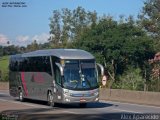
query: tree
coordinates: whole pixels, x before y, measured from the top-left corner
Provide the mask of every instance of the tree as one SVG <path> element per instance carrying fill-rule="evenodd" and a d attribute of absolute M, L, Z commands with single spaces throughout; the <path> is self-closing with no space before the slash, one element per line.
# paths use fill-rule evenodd
<path fill-rule="evenodd" d="M 159 52 L 155 54 L 154 58 L 149 60 L 150 68 L 150 74 L 149 72 L 150 76 L 149 75 L 150 78 L 148 87 L 149 85 L 149 90 L 154 91 L 158 91 L 159 93 L 160 89 L 160 52 Z"/>
<path fill-rule="evenodd" d="M 70 42 L 71 38 L 71 31 L 72 25 L 71 27 L 72 18 L 72 14 L 71 10 L 67 9 L 69 8 L 65 8 L 63 9 L 62 10 L 62 16 L 61 14 L 63 24 L 62 33 L 61 42 L 62 40 L 63 47 L 67 47 L 67 43 Z"/>
<path fill-rule="evenodd" d="M 74 36 L 74 40 L 77 40 L 81 37 L 82 31 L 87 25 L 87 13 L 84 8 L 80 7 L 77 7 L 77 9 L 73 10 L 72 24 L 73 28 L 72 27 L 72 32 Z"/>
<path fill-rule="evenodd" d="M 144 8 L 143 6 L 142 12 L 139 16 L 139 20 L 140 18 L 139 22 L 144 29 L 148 32 L 148 34 L 152 36 L 155 41 L 155 48 L 158 52 L 160 50 L 159 45 L 160 47 L 160 1 L 158 0 L 146 0 L 144 3 Z"/>
<path fill-rule="evenodd" d="M 19 46 L 11 45 L 7 46 L 4 46 L 3 49 L 3 55 L 11 55 L 19 53 Z"/>
<path fill-rule="evenodd" d="M 97 22 L 97 12 L 95 11 L 91 12 L 88 12 L 88 16 L 87 14 L 89 22 L 91 26 L 91 28 L 94 28 L 96 26 Z"/>
<path fill-rule="evenodd" d="M 49 24 L 50 28 L 50 34 L 52 35 L 50 39 L 49 40 L 52 44 L 54 46 L 60 45 L 59 44 L 61 41 L 61 29 L 60 25 L 61 19 L 61 15 L 60 11 L 56 10 L 54 10 L 53 12 L 53 16 L 50 18 L 50 22 L 52 23 Z"/>
<path fill-rule="evenodd" d="M 0 46 L 0 56 L 3 56 L 3 48 L 4 47 Z"/>
<path fill-rule="evenodd" d="M 141 90 L 142 92 L 144 85 L 143 87 L 144 80 L 140 74 L 141 74 L 141 70 L 138 68 L 134 69 L 136 68 L 129 67 L 127 71 L 123 72 L 125 73 L 120 77 L 121 83 L 121 88 L 124 89 L 137 90 Z"/>
<path fill-rule="evenodd" d="M 31 44 L 27 45 L 27 52 L 32 51 L 38 50 L 39 48 L 39 46 L 36 40 L 34 40 Z"/>
<path fill-rule="evenodd" d="M 122 74 L 128 67 L 128 66 L 132 66 L 136 68 L 140 67 L 142 69 L 145 61 L 152 57 L 154 52 L 153 53 L 152 41 L 142 29 L 138 26 L 136 26 L 134 21 L 132 17 L 129 17 L 127 21 L 123 23 L 117 23 L 119 22 L 113 20 L 112 17 L 108 16 L 108 17 L 101 19 L 97 25 L 93 28 L 88 29 L 86 33 L 86 31 L 81 35 L 81 39 L 74 44 L 78 48 L 84 49 L 91 52 L 95 55 L 99 62 L 103 63 L 104 65 L 107 69 L 110 76 L 111 77 L 113 82 L 115 81 L 116 77 L 118 74 Z"/>
<path fill-rule="evenodd" d="M 73 47 L 72 42 L 78 41 L 81 37 L 81 34 L 89 28 L 87 27 L 93 27 L 96 25 L 97 19 L 97 14 L 94 10 L 94 12 L 87 11 L 83 8 L 81 7 L 77 7 L 77 8 L 73 10 L 69 10 L 68 8 L 64 8 L 59 11 L 60 10 L 54 10 L 53 13 L 53 17 L 50 18 L 50 32 L 51 36 L 49 40 L 50 42 L 50 43 L 54 44 L 53 47 L 61 47 L 65 48 L 69 47 Z"/>
<path fill-rule="evenodd" d="M 10 43 L 10 41 L 7 41 L 8 46 Z"/>

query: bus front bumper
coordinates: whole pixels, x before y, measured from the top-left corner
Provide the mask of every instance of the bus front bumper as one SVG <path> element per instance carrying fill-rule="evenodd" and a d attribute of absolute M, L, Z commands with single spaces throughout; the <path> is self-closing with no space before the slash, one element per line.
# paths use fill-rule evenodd
<path fill-rule="evenodd" d="M 97 95 L 98 96 L 84 97 L 74 97 L 68 96 L 64 96 L 63 103 L 84 103 L 95 102 L 99 102 L 99 96 Z"/>

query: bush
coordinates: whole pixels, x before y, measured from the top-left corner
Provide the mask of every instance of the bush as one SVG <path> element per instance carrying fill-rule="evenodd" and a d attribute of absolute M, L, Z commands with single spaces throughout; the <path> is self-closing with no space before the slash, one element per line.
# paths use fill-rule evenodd
<path fill-rule="evenodd" d="M 8 56 L 4 56 L 0 58 L 0 81 L 8 81 L 8 71 L 9 57 Z"/>
<path fill-rule="evenodd" d="M 136 90 L 142 90 L 140 91 L 144 90 L 144 80 L 141 75 L 140 76 L 141 70 L 139 68 L 135 68 L 129 67 L 129 68 L 126 72 L 125 71 L 123 75 L 119 77 L 119 82 L 117 82 L 112 86 L 115 88 L 121 89 Z"/>

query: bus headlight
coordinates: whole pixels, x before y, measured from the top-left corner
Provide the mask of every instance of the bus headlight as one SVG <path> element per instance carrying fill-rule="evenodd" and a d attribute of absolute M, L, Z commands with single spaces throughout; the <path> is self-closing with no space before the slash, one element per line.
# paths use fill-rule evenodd
<path fill-rule="evenodd" d="M 95 101 L 99 101 L 99 98 L 96 98 Z"/>
<path fill-rule="evenodd" d="M 64 89 L 64 94 L 66 95 L 70 95 L 69 92 L 69 90 L 68 89 Z"/>
<path fill-rule="evenodd" d="M 70 99 L 66 98 L 65 99 L 66 102 L 70 102 Z"/>
<path fill-rule="evenodd" d="M 96 96 L 100 93 L 96 92 L 95 91 L 94 96 Z"/>

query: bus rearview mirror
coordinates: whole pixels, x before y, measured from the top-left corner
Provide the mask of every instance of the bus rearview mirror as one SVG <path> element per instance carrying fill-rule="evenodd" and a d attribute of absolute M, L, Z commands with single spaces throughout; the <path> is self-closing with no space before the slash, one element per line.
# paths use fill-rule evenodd
<path fill-rule="evenodd" d="M 63 66 L 62 68 L 61 64 L 57 63 L 55 63 L 58 67 L 62 76 L 63 76 Z"/>
<path fill-rule="evenodd" d="M 104 69 L 103 65 L 102 65 L 98 63 L 97 62 L 97 67 L 100 68 L 101 76 L 104 76 Z"/>

